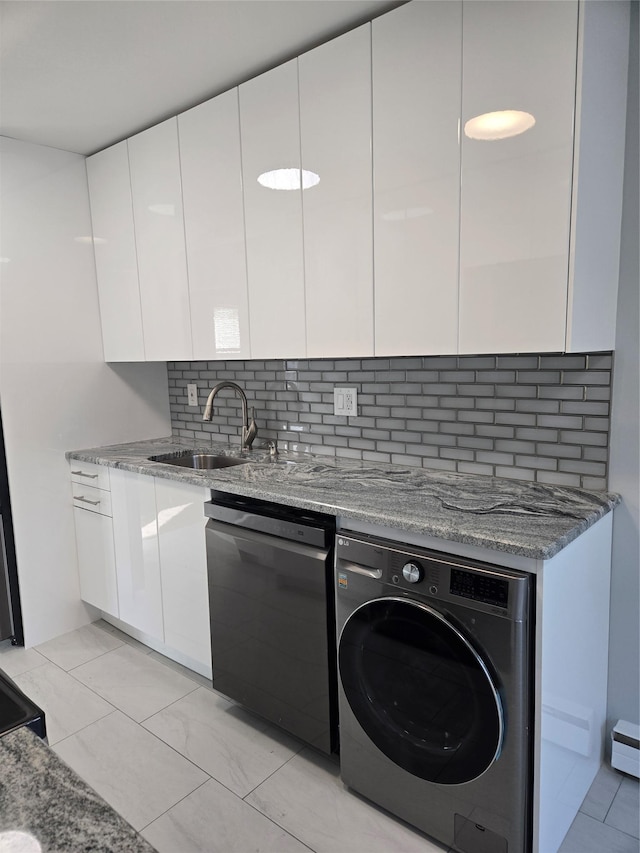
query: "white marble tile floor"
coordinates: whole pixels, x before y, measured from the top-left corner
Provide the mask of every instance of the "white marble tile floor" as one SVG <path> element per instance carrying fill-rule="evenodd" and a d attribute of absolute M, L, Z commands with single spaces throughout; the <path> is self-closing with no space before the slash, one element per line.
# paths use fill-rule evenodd
<path fill-rule="evenodd" d="M 50 746 L 93 787 L 161 853 L 405 853 L 445 853 L 446 848 L 345 789 L 340 780 L 338 764 L 227 701 L 209 687 L 205 679 L 141 645 L 102 620 L 28 651 L 0 642 L 0 666 L 46 711 Z M 559 853 L 639 853 L 639 782 L 603 765 Z"/>

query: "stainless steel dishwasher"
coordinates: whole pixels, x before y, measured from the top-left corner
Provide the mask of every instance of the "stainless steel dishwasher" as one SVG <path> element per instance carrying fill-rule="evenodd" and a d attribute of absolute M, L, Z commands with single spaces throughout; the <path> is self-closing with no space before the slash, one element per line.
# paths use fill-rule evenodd
<path fill-rule="evenodd" d="M 327 754 L 337 750 L 337 690 L 335 642 L 335 610 L 333 590 L 333 549 L 336 525 L 334 517 L 263 501 L 212 491 L 212 501 L 205 503 L 207 558 L 210 606 L 213 684 L 216 690 Z"/>

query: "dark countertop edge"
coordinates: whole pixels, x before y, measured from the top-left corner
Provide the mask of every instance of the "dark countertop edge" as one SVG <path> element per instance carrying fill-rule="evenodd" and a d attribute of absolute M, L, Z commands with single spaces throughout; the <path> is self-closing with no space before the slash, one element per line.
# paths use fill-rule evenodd
<path fill-rule="evenodd" d="M 616 507 L 621 501 L 620 495 L 610 492 L 593 492 L 575 487 L 558 487 L 599 498 L 602 503 L 582 519 L 576 519 L 573 527 L 547 545 L 536 546 L 521 542 L 503 540 L 476 532 L 472 534 L 458 533 L 450 527 L 444 528 L 436 524 L 415 523 L 404 518 L 400 524 L 397 518 L 380 517 L 378 513 L 357 507 L 340 505 L 284 493 L 274 488 L 271 500 L 295 507 L 323 512 L 328 514 L 440 539 L 539 560 L 549 560 Z M 225 444 L 207 443 L 167 437 L 65 452 L 65 457 L 118 469 L 244 496 L 264 499 L 268 487 L 263 480 L 259 486 L 227 477 L 235 468 L 197 471 L 166 465 L 160 462 L 131 460 L 121 457 L 140 445 L 146 445 L 150 455 L 176 455 L 189 449 L 237 456 L 238 452 Z M 347 468 L 376 467 L 376 463 L 369 463 L 357 460 L 307 454 L 284 454 L 301 461 Z M 249 463 L 260 464 L 268 460 L 268 451 L 256 452 Z M 505 478 L 488 477 L 476 474 L 460 474 L 460 478 L 501 480 Z M 443 471 L 417 468 L 415 473 L 441 475 Z M 383 468 L 406 467 L 385 463 Z M 512 485 L 518 480 L 504 480 Z M 521 481 L 525 487 L 530 485 L 529 481 Z M 110 454 L 119 454 L 116 460 Z M 174 451 L 166 449 L 169 444 Z M 135 453 L 138 457 L 142 450 Z"/>

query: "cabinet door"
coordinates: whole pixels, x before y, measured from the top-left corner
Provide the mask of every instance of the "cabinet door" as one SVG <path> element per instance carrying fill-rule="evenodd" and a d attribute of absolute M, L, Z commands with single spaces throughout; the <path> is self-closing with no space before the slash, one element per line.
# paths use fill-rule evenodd
<path fill-rule="evenodd" d="M 89 190 L 104 353 L 105 361 L 144 361 L 144 347 L 129 167 L 127 143 L 124 141 L 86 159 Z"/>
<path fill-rule="evenodd" d="M 318 174 L 319 184 L 302 191 L 303 210 L 307 343 L 307 356 L 314 357 L 373 355 L 373 278 L 371 138 L 371 61 L 370 28 L 368 24 L 299 56 L 300 113 L 302 168 Z"/>
<path fill-rule="evenodd" d="M 128 624 L 157 639 L 163 640 L 162 601 L 154 481 L 152 477 L 114 469 L 111 473 L 111 489 L 114 539 L 119 603 L 119 618 Z"/>
<path fill-rule="evenodd" d="M 137 135 L 128 140 L 139 275 L 146 360 L 159 361 L 188 359 L 192 357 L 190 313 L 184 235 L 183 210 L 178 146 L 177 119 L 172 118 Z"/>
<path fill-rule="evenodd" d="M 82 600 L 115 617 L 119 616 L 112 519 L 107 516 L 74 507 L 74 513 L 81 596 Z"/>
<path fill-rule="evenodd" d="M 238 102 L 238 89 L 233 89 L 180 115 L 178 119 L 185 225 L 193 342 L 193 359 L 200 360 L 219 358 L 250 358 L 246 264 Z"/>
<path fill-rule="evenodd" d="M 460 289 L 460 352 L 465 353 L 487 352 L 560 351 L 564 349 L 567 295 L 577 31 L 577 1 L 551 2 L 544 0 L 522 0 L 516 3 L 482 2 L 465 3 L 463 34 L 463 70 Z M 471 138 L 468 120 L 504 109 L 524 111 L 536 120 L 531 128 L 516 135 L 492 139 Z"/>
<path fill-rule="evenodd" d="M 260 359 L 304 356 L 306 352 L 302 223 L 302 191 L 299 186 L 300 150 L 297 60 L 292 60 L 239 86 L 248 283 L 252 357 Z M 262 185 L 257 179 L 275 170 L 297 171 L 298 187 L 293 189 L 274 189 Z"/>
<path fill-rule="evenodd" d="M 158 479 L 155 483 L 163 604 L 165 643 L 210 670 L 211 666 L 210 624 L 206 558 L 204 502 L 210 499 L 210 492 L 204 488 Z"/>
<path fill-rule="evenodd" d="M 462 5 L 455 1 L 410 3 L 372 21 L 374 206 L 375 333 L 375 355 L 445 354 L 457 351 L 459 212 L 459 117 L 460 113 Z"/>

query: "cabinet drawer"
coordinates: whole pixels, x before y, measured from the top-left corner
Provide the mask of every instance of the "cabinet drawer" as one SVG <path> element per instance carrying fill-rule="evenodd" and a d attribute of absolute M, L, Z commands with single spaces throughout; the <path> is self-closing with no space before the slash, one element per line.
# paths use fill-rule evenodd
<path fill-rule="evenodd" d="M 75 507 L 108 516 L 112 516 L 111 503 L 111 495 L 109 491 L 80 483 L 72 482 L 73 502 Z"/>
<path fill-rule="evenodd" d="M 95 488 L 110 490 L 110 483 L 109 468 L 104 466 L 93 463 L 70 460 L 70 469 L 72 482 L 89 485 Z"/>

